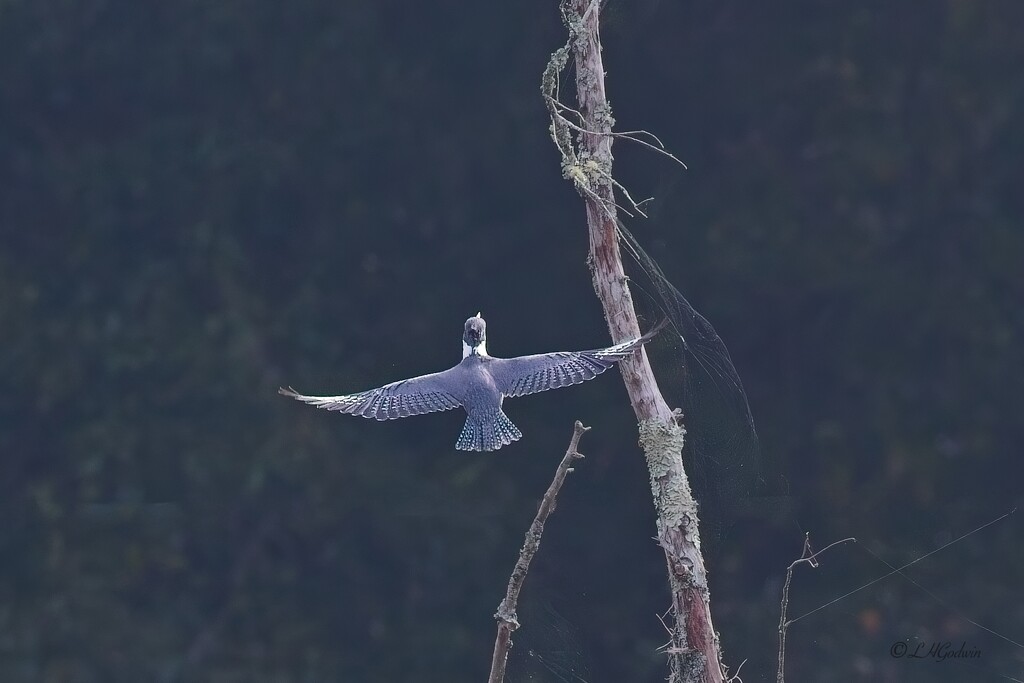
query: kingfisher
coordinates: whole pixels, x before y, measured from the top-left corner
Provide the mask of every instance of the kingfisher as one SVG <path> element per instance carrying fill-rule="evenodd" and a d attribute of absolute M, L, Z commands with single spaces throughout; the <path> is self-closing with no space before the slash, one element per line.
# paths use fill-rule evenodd
<path fill-rule="evenodd" d="M 378 388 L 347 395 L 333 396 L 309 396 L 298 393 L 290 387 L 279 389 L 279 393 L 319 408 L 383 421 L 462 407 L 467 411 L 467 419 L 455 447 L 467 451 L 493 451 L 520 439 L 523 435 L 502 410 L 504 398 L 518 397 L 581 383 L 595 377 L 636 352 L 665 326 L 666 320 L 641 337 L 605 348 L 587 351 L 546 353 L 505 359 L 489 356 L 486 345 L 486 323 L 479 313 L 465 321 L 463 337 L 463 357 L 460 363 L 447 370 L 394 382 Z"/>

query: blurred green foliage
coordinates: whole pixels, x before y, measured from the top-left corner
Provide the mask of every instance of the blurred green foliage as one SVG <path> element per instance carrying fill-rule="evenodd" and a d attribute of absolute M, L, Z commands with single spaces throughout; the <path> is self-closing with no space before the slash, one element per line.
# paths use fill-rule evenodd
<path fill-rule="evenodd" d="M 659 613 L 668 605 L 644 472 L 624 392 L 615 378 L 510 405 L 525 440 L 494 455 L 454 453 L 460 418 L 446 414 L 382 425 L 330 415 L 283 401 L 276 386 L 340 393 L 444 367 L 458 358 L 461 321 L 482 309 L 498 356 L 597 345 L 608 340 L 589 286 L 582 207 L 559 175 L 538 90 L 541 68 L 564 38 L 555 3 L 171 2 L 4 0 L 0 4 L 0 620 L 0 680 L 7 682 L 228 681 L 480 681 L 486 675 L 496 606 L 526 525 L 578 418 L 596 428 L 582 442 L 587 458 L 567 485 L 525 591 L 572 614 L 593 681 L 661 681 Z M 631 226 L 676 284 L 720 330 L 747 385 L 765 451 L 782 463 L 797 510 L 787 527 L 750 520 L 734 528 L 712 570 L 713 604 L 728 658 L 749 682 L 771 678 L 779 579 L 809 529 L 820 545 L 850 534 L 894 564 L 904 563 L 1020 503 L 1024 306 L 1020 112 L 1024 104 L 1024 5 L 1014 2 L 708 4 L 610 2 L 605 36 L 610 95 L 623 127 L 655 130 L 691 168 L 684 173 L 641 150 L 616 145 L 621 181 L 658 199 L 650 222 Z M 963 680 L 961 668 L 903 666 L 887 656 L 893 638 L 975 639 L 986 654 L 982 665 L 1009 674 L 1021 653 L 905 583 L 891 580 L 793 628 L 789 659 L 794 680 Z M 1010 633 L 1024 625 L 1019 520 L 1013 519 L 921 566 L 915 579 L 991 628 Z M 868 556 L 845 551 L 793 590 L 804 612 L 888 570 Z"/>

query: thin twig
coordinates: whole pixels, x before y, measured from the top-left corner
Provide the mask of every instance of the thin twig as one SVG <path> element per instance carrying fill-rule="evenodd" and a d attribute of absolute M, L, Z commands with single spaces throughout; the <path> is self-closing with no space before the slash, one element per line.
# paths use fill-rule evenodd
<path fill-rule="evenodd" d="M 860 586 L 800 616 L 790 620 L 789 624 L 799 621 L 848 597 L 906 569 L 915 564 L 942 551 L 974 534 L 979 532 L 999 522 L 1015 513 L 1017 508 L 954 539 L 931 551 L 897 568 L 890 572 Z"/>
<path fill-rule="evenodd" d="M 622 138 L 647 147 L 669 158 L 688 170 L 686 164 L 673 154 L 667 151 L 661 140 L 654 134 L 645 130 L 622 131 L 618 132 L 612 131 L 605 132 L 590 130 L 569 120 L 558 113 L 559 118 L 570 128 L 579 132 L 594 135 L 603 135 L 615 138 Z M 580 112 L 550 96 L 545 96 L 556 107 L 568 111 L 579 117 L 581 121 L 585 120 Z M 637 137 L 639 135 L 646 135 L 655 140 L 657 144 L 652 144 Z"/>
<path fill-rule="evenodd" d="M 627 188 L 620 183 L 610 174 L 605 171 L 593 160 L 580 164 L 575 150 L 569 141 L 567 150 L 562 146 L 568 138 L 567 130 L 594 135 L 605 135 L 613 138 L 621 137 L 651 148 L 676 161 L 685 169 L 686 165 L 670 153 L 631 135 L 643 133 L 649 135 L 661 144 L 657 137 L 646 131 L 631 131 L 623 133 L 593 131 L 573 123 L 556 110 L 556 106 L 563 107 L 581 117 L 581 113 L 559 102 L 549 95 L 545 95 L 552 121 L 552 137 L 563 158 L 563 174 L 565 178 L 572 181 L 580 191 L 600 203 L 611 220 L 616 221 L 616 216 L 609 208 L 613 206 L 633 219 L 635 214 L 618 203 L 600 196 L 590 188 L 590 174 L 594 173 L 604 178 L 623 193 L 634 211 L 641 216 L 648 218 L 647 213 L 642 209 L 642 205 L 654 199 L 650 198 L 638 202 L 633 199 Z"/>
<path fill-rule="evenodd" d="M 635 215 L 618 203 L 600 196 L 590 187 L 590 182 L 585 170 L 595 172 L 611 181 L 615 186 L 622 187 L 609 175 L 601 171 L 592 164 L 585 166 L 574 166 L 568 168 L 565 177 L 573 181 L 577 189 L 600 204 L 606 215 L 613 220 L 617 220 L 615 212 L 610 209 L 614 207 L 634 219 Z M 626 192 L 627 197 L 638 212 L 646 218 L 645 214 Z M 645 203 L 651 200 L 644 200 Z"/>
<path fill-rule="evenodd" d="M 801 557 L 790 564 L 787 570 L 781 601 L 781 610 L 779 626 L 779 657 L 777 675 L 777 683 L 784 683 L 784 670 L 785 644 L 788 627 L 792 622 L 785 621 L 789 600 L 789 592 L 794 569 L 798 564 L 805 563 L 814 568 L 818 567 L 817 557 L 821 554 L 835 546 L 849 542 L 856 542 L 855 538 L 851 537 L 834 542 L 817 552 L 813 552 L 810 544 L 809 533 L 806 533 Z"/>
<path fill-rule="evenodd" d="M 591 428 L 583 425 L 580 421 L 576 421 L 572 438 L 565 454 L 556 471 L 553 479 L 542 499 L 535 517 L 527 533 L 517 561 L 509 580 L 506 595 L 498 607 L 495 618 L 498 622 L 497 633 L 488 683 L 503 683 L 508 652 L 511 647 L 511 633 L 520 627 L 516 613 L 518 598 L 529 569 L 530 564 L 539 547 L 542 534 L 547 519 L 554 510 L 558 493 L 568 474 L 573 471 L 572 461 L 584 457 L 577 449 L 580 437 Z"/>
<path fill-rule="evenodd" d="M 743 683 L 743 681 L 739 674 L 745 664 L 748 660 L 744 659 L 738 666 L 735 673 L 730 675 L 726 672 L 725 674 L 726 678 L 726 683 Z"/>

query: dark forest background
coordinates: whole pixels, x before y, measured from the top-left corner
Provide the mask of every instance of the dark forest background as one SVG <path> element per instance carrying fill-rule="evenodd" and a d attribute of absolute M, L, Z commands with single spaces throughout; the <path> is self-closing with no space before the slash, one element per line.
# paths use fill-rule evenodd
<path fill-rule="evenodd" d="M 565 38 L 555 2 L 451 2 L 0 0 L 0 682 L 484 681 L 497 607 L 524 532 L 578 418 L 592 425 L 526 586 L 513 681 L 663 681 L 667 587 L 643 461 L 626 395 L 615 372 L 585 385 L 508 404 L 525 439 L 492 455 L 453 451 L 463 417 L 450 413 L 383 424 L 314 411 L 275 394 L 286 383 L 309 393 L 343 393 L 446 367 L 459 359 L 462 321 L 480 309 L 489 322 L 489 350 L 497 356 L 600 346 L 609 341 L 585 263 L 587 240 L 582 203 L 561 176 L 538 86 L 543 65 Z M 671 280 L 719 330 L 747 387 L 765 458 L 784 476 L 790 503 L 766 512 L 756 505 L 713 539 L 712 606 L 728 662 L 747 682 L 773 680 L 780 582 L 808 531 L 817 547 L 850 535 L 858 538 L 796 576 L 791 617 L 807 612 L 1004 514 L 1020 503 L 1024 349 L 1024 184 L 1024 4 L 1014 2 L 609 2 L 603 18 L 609 93 L 621 128 L 654 130 L 690 169 L 617 142 L 617 176 L 639 196 L 655 196 L 650 220 L 629 225 Z M 910 567 L 830 606 L 792 625 L 787 656 L 791 681 L 982 681 L 1022 675 L 1024 643 L 1023 525 L 1020 512 Z M 940 662 L 890 657 L 894 641 L 968 643 L 980 658 Z"/>

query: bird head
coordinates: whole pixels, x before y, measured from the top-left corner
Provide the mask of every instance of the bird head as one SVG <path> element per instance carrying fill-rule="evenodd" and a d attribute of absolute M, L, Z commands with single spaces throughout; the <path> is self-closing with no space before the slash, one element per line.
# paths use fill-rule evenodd
<path fill-rule="evenodd" d="M 487 356 L 486 345 L 486 324 L 479 312 L 477 315 L 466 320 L 465 325 L 463 339 L 463 357 L 465 358 L 471 355 Z"/>

